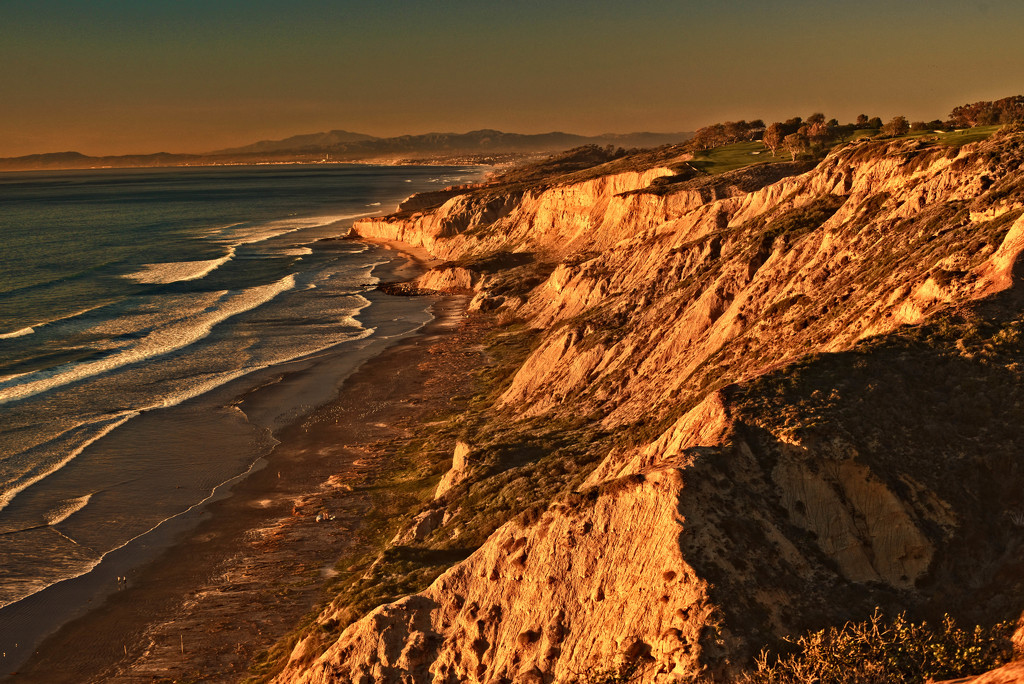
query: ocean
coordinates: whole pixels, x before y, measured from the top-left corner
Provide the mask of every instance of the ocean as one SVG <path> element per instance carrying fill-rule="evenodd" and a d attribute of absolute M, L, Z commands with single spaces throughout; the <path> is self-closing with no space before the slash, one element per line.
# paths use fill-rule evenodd
<path fill-rule="evenodd" d="M 276 166 L 0 173 L 0 642 L 18 639 L 17 604 L 64 581 L 88 574 L 113 552 L 140 543 L 224 491 L 274 447 L 276 431 L 335 396 L 346 373 L 388 343 L 414 331 L 431 319 L 425 299 L 387 297 L 373 286 L 401 261 L 392 250 L 341 239 L 355 217 L 385 213 L 410 194 L 477 179 L 480 169 L 459 167 L 389 167 L 354 165 Z M 320 380 L 282 393 L 274 402 L 244 402 L 247 393 L 319 363 L 332 370 Z"/>

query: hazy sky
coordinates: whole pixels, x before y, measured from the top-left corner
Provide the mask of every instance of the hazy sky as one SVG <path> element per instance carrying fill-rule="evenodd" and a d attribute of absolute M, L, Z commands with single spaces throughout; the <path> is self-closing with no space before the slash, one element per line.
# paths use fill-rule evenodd
<path fill-rule="evenodd" d="M 901 113 L 912 119 L 944 118 L 954 105 L 1024 92 L 1024 0 L 618 0 L 430 0 L 0 0 L 0 156 L 71 150 L 92 154 L 169 151 L 194 152 L 338 128 L 381 136 L 490 128 L 529 133 L 558 130 L 581 133 L 690 130 L 723 119 L 778 119 L 820 111 L 846 122 L 860 113 L 887 118 Z"/>

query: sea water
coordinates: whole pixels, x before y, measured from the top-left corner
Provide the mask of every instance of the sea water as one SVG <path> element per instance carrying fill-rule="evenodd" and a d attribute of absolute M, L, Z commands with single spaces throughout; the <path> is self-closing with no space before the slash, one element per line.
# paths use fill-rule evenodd
<path fill-rule="evenodd" d="M 299 368 L 327 351 L 366 355 L 373 339 L 401 337 L 429 320 L 424 302 L 395 304 L 374 288 L 379 268 L 394 259 L 393 253 L 362 243 L 332 239 L 345 233 L 353 217 L 387 212 L 409 194 L 475 179 L 480 171 L 472 168 L 317 165 L 0 173 L 0 609 L 64 580 L 91 572 L 103 558 L 207 500 L 223 484 L 243 474 L 273 447 L 275 430 L 331 397 L 331 383 L 253 415 L 244 412 L 240 398 L 251 388 L 280 378 L 279 368 Z"/>

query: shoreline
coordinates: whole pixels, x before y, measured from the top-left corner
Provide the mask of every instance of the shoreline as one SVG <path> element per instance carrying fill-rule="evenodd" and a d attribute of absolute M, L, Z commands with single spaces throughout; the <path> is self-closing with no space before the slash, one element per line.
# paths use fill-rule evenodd
<path fill-rule="evenodd" d="M 66 167 L 58 166 L 0 169 L 0 174 L 37 173 L 80 171 L 109 171 L 200 168 L 198 169 L 280 166 L 332 166 L 337 165 L 395 167 L 417 166 L 458 168 L 463 167 L 494 167 L 495 163 L 470 161 L 454 163 L 450 160 L 435 161 L 426 159 L 407 162 L 400 160 L 390 163 L 381 160 L 353 161 L 284 161 L 209 163 L 158 165 L 134 165 L 72 166 Z"/>
<path fill-rule="evenodd" d="M 274 437 L 318 407 L 336 398 L 344 381 L 359 369 L 362 364 L 408 336 L 414 335 L 431 320 L 430 302 L 389 297 L 374 288 L 364 294 L 375 303 L 363 314 L 362 323 L 377 333 L 360 339 L 341 341 L 316 352 L 257 369 L 177 404 L 142 411 L 124 428 L 188 450 L 181 455 L 215 461 L 228 457 L 236 468 L 223 469 L 198 498 L 183 501 L 185 505 L 119 545 L 104 550 L 95 563 L 0 608 L 0 680 L 24 665 L 31 652 L 66 624 L 85 616 L 123 587 L 119 579 L 141 569 L 201 521 L 207 507 L 229 495 L 238 482 L 266 466 L 265 458 L 279 441 Z M 417 258 L 401 250 L 399 245 L 380 252 L 371 274 L 381 283 L 410 279 L 423 270 Z M 228 435 L 235 439 L 240 435 L 254 439 L 247 453 L 222 453 Z M 207 441 L 178 440 L 177 433 L 183 428 Z M 352 219 L 327 224 L 348 233 Z M 202 413 L 210 418 L 195 424 L 193 417 Z"/>
<path fill-rule="evenodd" d="M 462 324 L 467 297 L 437 297 L 430 306 L 434 318 L 419 329 L 398 338 L 359 365 L 341 382 L 335 398 L 305 414 L 280 432 L 275 450 L 217 500 L 205 505 L 172 543 L 128 575 L 129 583 L 46 637 L 9 681 L 138 681 L 131 672 L 145 668 L 147 680 L 163 677 L 180 664 L 195 661 L 206 682 L 213 670 L 222 669 L 223 682 L 241 678 L 260 648 L 267 649 L 288 633 L 319 599 L 332 571 L 330 563 L 347 544 L 344 529 L 325 536 L 326 526 L 316 524 L 302 532 L 310 502 L 348 498 L 338 509 L 359 509 L 359 497 L 345 494 L 346 480 L 364 477 L 374 469 L 355 457 L 328 465 L 329 452 L 347 453 L 366 449 L 366 444 L 337 445 L 359 437 L 359 422 L 348 426 L 353 435 L 326 436 L 331 430 L 317 423 L 325 415 L 356 411 L 360 402 L 349 399 L 364 394 L 351 388 L 374 383 L 386 385 L 392 418 L 376 425 L 393 431 L 408 403 L 411 381 L 396 379 L 394 372 L 425 373 L 418 366 L 435 352 L 427 352 Z M 302 586 L 288 589 L 287 609 L 276 600 L 263 625 L 245 633 L 224 633 L 224 612 L 232 612 L 218 601 L 229 595 L 274 592 L 272 585 L 303 574 Z M 408 244 L 373 242 L 405 257 L 388 268 L 385 280 L 412 277 L 430 264 Z M 184 624 L 176 649 L 161 657 L 159 635 Z M 230 646 L 247 652 L 222 664 L 215 651 Z M 204 634 L 203 653 L 188 650 L 188 635 Z M 238 604 L 234 621 L 253 613 L 250 596 Z M 274 551 L 288 535 L 297 535 L 287 547 L 307 560 L 301 561 L 282 551 Z M 360 516 L 335 516 L 351 529 Z M 269 567 L 257 561 L 262 557 L 276 559 Z M 252 574 L 267 575 L 266 581 L 252 581 Z M 238 401 L 242 405 L 251 398 L 243 394 Z M 296 374 L 316 372 L 315 367 Z"/>

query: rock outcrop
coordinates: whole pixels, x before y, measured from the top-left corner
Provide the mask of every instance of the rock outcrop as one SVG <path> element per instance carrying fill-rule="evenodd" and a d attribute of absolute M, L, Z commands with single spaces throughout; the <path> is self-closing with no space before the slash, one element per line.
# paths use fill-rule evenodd
<path fill-rule="evenodd" d="M 469 459 L 471 452 L 471 448 L 469 444 L 461 441 L 457 442 L 453 453 L 452 466 L 442 477 L 435 490 L 434 498 L 439 499 L 449 492 L 453 487 L 466 479 L 469 475 L 468 471 Z"/>
<path fill-rule="evenodd" d="M 1013 521 L 1024 509 L 1024 436 L 1024 324 L 1020 283 L 1024 230 L 1024 140 L 1012 135 L 957 148 L 915 140 L 869 142 L 839 148 L 814 168 L 744 169 L 716 179 L 666 183 L 670 170 L 660 167 L 535 189 L 494 187 L 453 197 L 433 211 L 356 222 L 356 234 L 411 242 L 452 263 L 421 280 L 421 286 L 472 288 L 503 315 L 525 321 L 540 339 L 492 407 L 494 420 L 515 426 L 586 420 L 612 436 L 577 492 L 558 496 L 546 510 L 512 519 L 423 591 L 377 608 L 316 654 L 305 649 L 278 678 L 282 682 L 561 682 L 626 660 L 639 664 L 642 682 L 684 682 L 699 674 L 720 679 L 745 666 L 763 645 L 784 635 L 864 617 L 875 607 L 992 621 L 1018 615 L 1024 606 L 1024 533 Z M 519 463 L 467 471 L 468 446 L 461 444 L 429 510 L 449 510 L 437 530 L 398 540 L 428 548 L 452 538 L 460 492 L 472 491 L 474 478 L 511 477 Z M 319 621 L 336 619 L 329 607 Z"/>
<path fill-rule="evenodd" d="M 537 520 L 510 522 L 475 554 L 440 577 L 427 591 L 378 609 L 352 627 L 297 680 L 303 682 L 358 681 L 547 681 L 571 677 L 575 668 L 600 667 L 622 655 L 649 658 L 668 665 L 670 673 L 686 674 L 700 661 L 700 631 L 712 609 L 706 597 L 707 586 L 682 559 L 678 542 L 686 524 L 676 511 L 684 485 L 679 470 L 667 469 L 644 476 L 611 483 L 544 512 Z"/>

